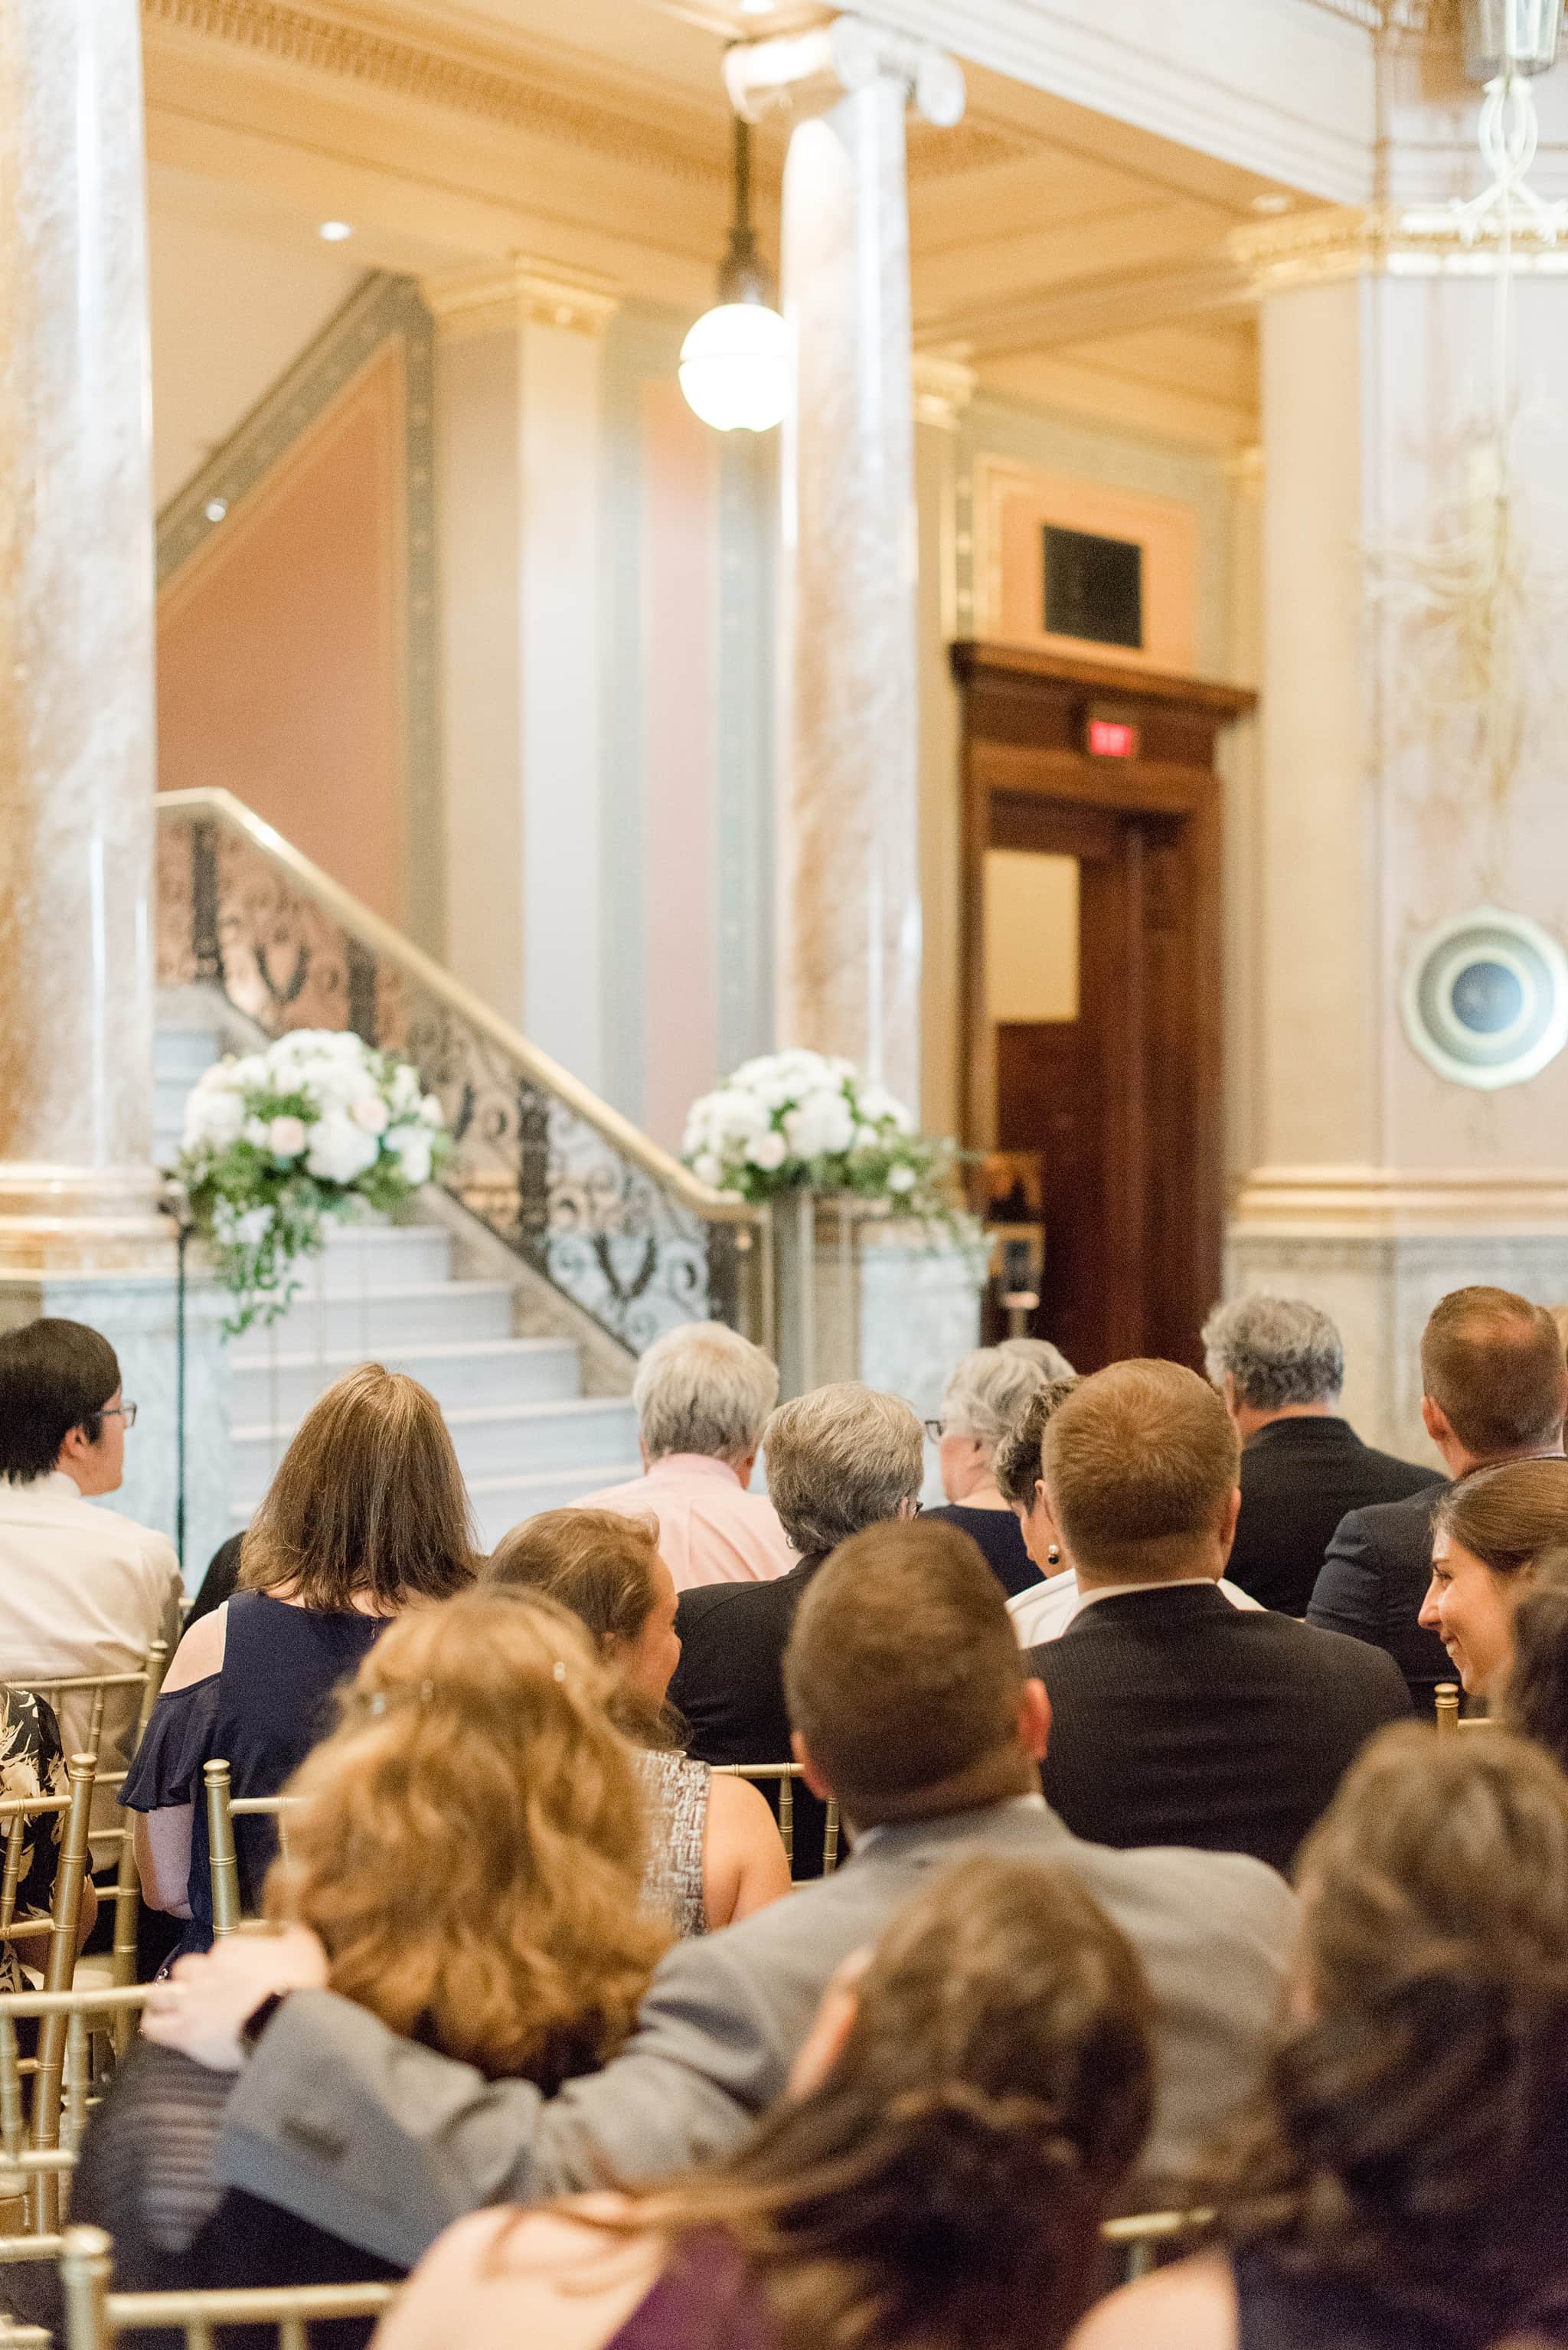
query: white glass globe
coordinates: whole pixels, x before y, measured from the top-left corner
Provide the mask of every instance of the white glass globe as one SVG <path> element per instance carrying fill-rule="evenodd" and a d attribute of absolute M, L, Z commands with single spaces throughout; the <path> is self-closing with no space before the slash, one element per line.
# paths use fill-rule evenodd
<path fill-rule="evenodd" d="M 782 315 L 761 302 L 721 304 L 700 318 L 688 334 L 680 352 L 679 380 L 687 402 L 702 421 L 722 432 L 742 429 L 762 433 L 781 422 L 787 404 L 790 364 L 789 331 Z"/>

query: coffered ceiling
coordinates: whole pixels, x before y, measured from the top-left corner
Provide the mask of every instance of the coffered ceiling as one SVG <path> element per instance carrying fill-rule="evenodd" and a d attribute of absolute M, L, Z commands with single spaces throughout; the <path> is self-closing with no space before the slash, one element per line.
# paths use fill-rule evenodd
<path fill-rule="evenodd" d="M 720 75 L 726 41 L 794 25 L 823 12 L 785 0 L 762 10 L 741 0 L 144 0 L 149 143 L 155 223 L 198 224 L 304 257 L 327 217 L 352 224 L 354 259 L 431 275 L 519 254 L 614 281 L 628 294 L 695 310 L 708 299 L 728 220 L 731 121 Z M 1227 451 L 1255 433 L 1253 330 L 1240 279 L 1225 256 L 1226 234 L 1255 211 L 1298 202 L 1296 192 L 970 65 L 970 112 L 955 131 L 910 124 L 911 229 L 917 343 L 969 360 L 995 391 Z M 758 158 L 763 239 L 774 253 L 782 133 L 763 129 Z"/>

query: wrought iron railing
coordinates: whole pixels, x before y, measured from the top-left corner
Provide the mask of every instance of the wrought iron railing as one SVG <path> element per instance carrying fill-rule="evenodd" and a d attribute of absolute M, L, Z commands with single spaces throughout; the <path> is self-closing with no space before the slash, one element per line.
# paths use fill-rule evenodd
<path fill-rule="evenodd" d="M 271 1037 L 299 1027 L 352 1029 L 368 1042 L 408 1056 L 442 1102 L 456 1147 L 441 1177 L 446 1189 L 529 1264 L 633 1353 L 678 1324 L 709 1317 L 728 1323 L 773 1350 L 775 1336 L 769 1211 L 707 1188 L 389 925 L 352 897 L 226 791 L 213 789 L 162 794 L 158 805 L 158 975 L 161 987 L 206 983 Z"/>

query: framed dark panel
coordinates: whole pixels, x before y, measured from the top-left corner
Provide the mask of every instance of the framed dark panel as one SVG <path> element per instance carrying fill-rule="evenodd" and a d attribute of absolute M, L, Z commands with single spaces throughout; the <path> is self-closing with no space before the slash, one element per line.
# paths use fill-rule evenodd
<path fill-rule="evenodd" d="M 1141 650 L 1144 642 L 1142 585 L 1143 548 L 1137 544 L 1045 524 L 1044 527 L 1044 626 L 1049 633 Z"/>

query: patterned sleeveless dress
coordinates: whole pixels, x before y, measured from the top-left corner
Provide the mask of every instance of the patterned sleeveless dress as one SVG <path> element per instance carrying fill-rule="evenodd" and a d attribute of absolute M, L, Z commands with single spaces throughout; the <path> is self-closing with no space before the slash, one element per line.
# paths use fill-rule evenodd
<path fill-rule="evenodd" d="M 675 1752 L 645 1750 L 638 1754 L 653 1826 L 652 1849 L 644 1881 L 644 1907 L 669 1917 L 682 1939 L 707 1933 L 703 1892 L 703 1852 L 711 1780 L 709 1766 Z"/>

